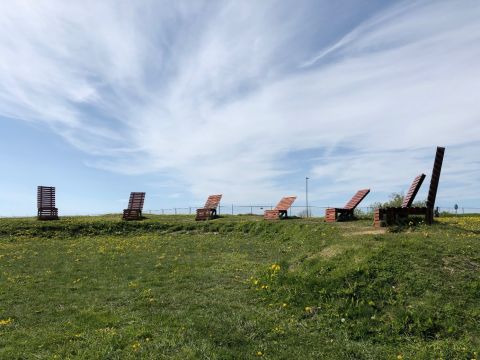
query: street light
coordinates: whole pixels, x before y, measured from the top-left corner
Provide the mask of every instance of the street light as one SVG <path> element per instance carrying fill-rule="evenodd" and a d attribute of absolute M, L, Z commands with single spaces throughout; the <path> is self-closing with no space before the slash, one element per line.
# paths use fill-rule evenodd
<path fill-rule="evenodd" d="M 307 213 L 306 211 L 307 219 L 309 216 L 309 212 L 308 195 L 308 183 L 309 177 L 306 177 L 305 180 L 306 180 L 305 184 L 306 198 L 306 207 Z"/>

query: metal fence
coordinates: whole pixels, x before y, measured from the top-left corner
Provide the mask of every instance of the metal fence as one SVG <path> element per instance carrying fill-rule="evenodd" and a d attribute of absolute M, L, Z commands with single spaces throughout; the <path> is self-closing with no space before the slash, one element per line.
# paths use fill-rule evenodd
<path fill-rule="evenodd" d="M 222 205 L 218 207 L 217 212 L 220 215 L 263 215 L 265 210 L 269 210 L 275 207 L 272 205 L 233 205 Z M 307 213 L 309 217 L 323 217 L 326 209 L 330 206 L 308 206 L 308 213 L 306 206 L 292 206 L 288 212 L 289 216 L 307 217 Z M 175 207 L 171 208 L 165 208 L 154 210 L 145 210 L 144 214 L 175 215 L 191 215 L 195 214 L 197 209 L 202 207 Z M 452 207 L 438 207 L 438 211 L 441 213 L 460 214 L 480 213 L 480 208 L 459 208 L 456 210 Z M 356 211 L 360 214 L 368 215 L 373 213 L 375 207 L 370 207 L 357 207 Z"/>
<path fill-rule="evenodd" d="M 265 210 L 273 209 L 275 205 L 238 205 L 232 204 L 230 205 L 221 205 L 216 212 L 220 215 L 263 215 Z M 199 207 L 190 206 L 192 207 L 178 207 L 144 210 L 143 214 L 172 215 L 194 215 Z M 480 214 L 480 207 L 460 207 L 456 209 L 453 207 L 446 207 L 440 206 L 438 209 L 439 213 L 458 214 Z M 322 206 L 310 205 L 308 208 L 308 217 L 323 217 L 325 213 L 325 209 L 331 206 Z M 292 206 L 288 212 L 288 216 L 307 217 L 307 206 Z M 96 212 L 80 213 L 60 212 L 64 216 L 92 216 L 103 215 L 106 213 Z M 368 206 L 363 207 L 357 207 L 356 211 L 358 215 L 373 215 L 374 207 Z M 0 215 L 0 218 L 21 217 L 30 217 L 36 215 L 32 214 Z"/>

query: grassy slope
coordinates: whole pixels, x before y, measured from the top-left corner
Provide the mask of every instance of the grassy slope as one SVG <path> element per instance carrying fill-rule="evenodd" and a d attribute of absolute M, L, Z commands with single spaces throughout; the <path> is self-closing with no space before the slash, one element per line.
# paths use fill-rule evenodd
<path fill-rule="evenodd" d="M 417 226 L 398 232 L 373 232 L 369 221 L 328 225 L 318 220 L 292 220 L 280 222 L 265 222 L 256 217 L 228 217 L 198 224 L 189 216 L 152 216 L 141 222 L 122 222 L 115 216 L 66 218 L 55 222 L 39 222 L 32 219 L 0 219 L 0 358 L 179 358 L 264 358 L 387 359 L 436 358 L 473 359 L 480 346 L 480 217 L 444 218 L 433 227 Z"/>

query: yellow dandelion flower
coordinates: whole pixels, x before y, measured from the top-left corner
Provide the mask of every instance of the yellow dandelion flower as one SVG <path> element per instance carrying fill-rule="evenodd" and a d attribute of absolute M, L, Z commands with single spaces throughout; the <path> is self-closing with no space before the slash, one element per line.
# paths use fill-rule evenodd
<path fill-rule="evenodd" d="M 280 270 L 280 265 L 278 264 L 272 264 L 270 268 L 273 272 L 276 272 Z"/>
<path fill-rule="evenodd" d="M 5 326 L 10 325 L 13 321 L 13 319 L 9 318 L 5 319 L 1 319 L 0 322 L 0 326 Z"/>

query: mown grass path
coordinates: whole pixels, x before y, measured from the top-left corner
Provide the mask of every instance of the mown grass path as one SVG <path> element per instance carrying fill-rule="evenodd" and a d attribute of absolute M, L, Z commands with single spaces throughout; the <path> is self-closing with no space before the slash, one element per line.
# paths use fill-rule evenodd
<path fill-rule="evenodd" d="M 64 218 L 55 222 L 39 222 L 32 219 L 0 219 L 0 359 L 127 359 L 131 358 L 220 359 L 262 358 L 271 359 L 476 359 L 480 345 L 480 216 L 442 218 L 433 226 L 414 225 L 394 232 L 373 230 L 370 221 L 327 225 L 318 219 L 265 222 L 257 217 L 228 217 L 196 224 L 190 216 L 150 216 L 141 222 L 123 222 L 116 216 Z"/>

